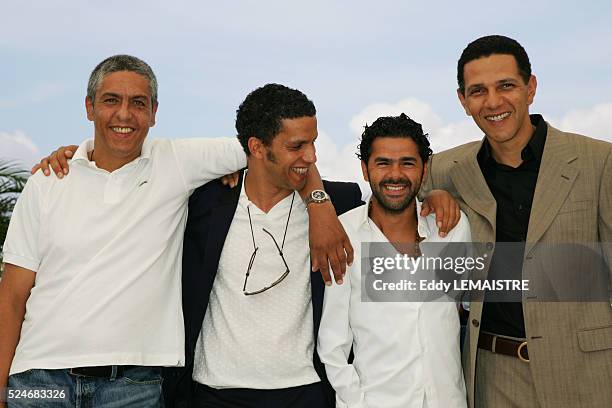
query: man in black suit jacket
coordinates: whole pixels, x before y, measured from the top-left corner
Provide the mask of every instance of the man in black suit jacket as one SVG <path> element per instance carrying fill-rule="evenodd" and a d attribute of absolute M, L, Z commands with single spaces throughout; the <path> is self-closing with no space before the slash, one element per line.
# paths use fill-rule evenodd
<path fill-rule="evenodd" d="M 306 299 L 310 296 L 312 308 L 312 321 L 294 322 L 298 325 L 314 328 L 308 347 L 296 347 L 296 354 L 312 349 L 311 377 L 315 376 L 315 382 L 304 380 L 308 375 L 301 375 L 288 387 L 284 385 L 265 387 L 238 387 L 232 382 L 212 387 L 191 380 L 194 373 L 194 360 L 197 368 L 196 345 L 200 337 L 217 273 L 222 272 L 225 280 L 231 272 L 219 266 L 230 228 L 236 228 L 234 219 L 245 212 L 239 205 L 241 194 L 246 194 L 251 211 L 261 210 L 266 214 L 304 185 L 306 172 L 314 170 L 315 153 L 314 144 L 317 135 L 314 105 L 299 91 L 273 84 L 260 88 L 249 95 L 238 111 L 237 125 L 238 135 L 248 156 L 249 171 L 241 173 L 238 187 L 231 189 L 217 180 L 196 190 L 191 197 L 183 251 L 183 309 L 185 325 L 186 355 L 186 367 L 177 369 L 167 369 L 164 382 L 166 405 L 180 407 L 207 406 L 222 406 L 285 407 L 334 407 L 334 397 L 315 349 L 325 285 L 321 274 L 302 270 L 292 270 L 286 282 L 273 282 L 272 287 L 256 294 L 242 293 L 231 294 L 237 302 L 246 302 L 255 296 L 280 296 L 294 278 L 309 273 L 310 293 L 303 293 Z M 359 188 L 355 183 L 323 182 L 323 189 L 328 192 L 338 215 L 363 203 Z M 307 207 L 329 205 L 322 190 L 308 201 Z M 267 347 L 266 342 L 278 344 L 279 340 L 273 333 L 263 344 L 248 344 L 250 353 L 257 355 L 259 347 Z M 232 319 L 232 305 L 221 302 L 220 306 L 228 318 Z M 250 238 L 241 231 L 244 242 L 247 267 Z M 289 211 L 305 211 L 303 204 L 296 205 L 292 203 Z M 243 330 L 266 331 L 255 323 Z M 258 383 L 260 379 L 239 378 L 246 383 Z M 280 238 L 277 236 L 278 248 L 282 258 Z M 276 381 L 272 374 L 265 384 Z M 309 251 L 307 244 L 299 249 Z M 297 223 L 299 214 L 294 213 L 294 219 Z M 243 364 L 257 365 L 252 360 Z M 309 228 L 303 224 L 293 228 Z M 257 256 L 264 257 L 262 248 Z M 251 224 L 251 232 L 258 229 Z M 258 273 L 256 264 L 252 273 Z M 206 370 L 215 370 L 207 365 Z M 293 363 L 280 361 L 284 365 Z"/>

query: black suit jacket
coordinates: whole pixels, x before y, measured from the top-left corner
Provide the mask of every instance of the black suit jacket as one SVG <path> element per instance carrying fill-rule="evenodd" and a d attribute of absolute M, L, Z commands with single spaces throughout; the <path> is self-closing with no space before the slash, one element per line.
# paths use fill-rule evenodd
<path fill-rule="evenodd" d="M 195 347 L 205 315 L 224 243 L 237 207 L 243 179 L 241 174 L 238 186 L 232 189 L 225 186 L 218 179 L 195 190 L 190 198 L 187 224 L 185 231 L 183 253 L 182 298 L 185 329 L 185 368 L 164 368 L 164 395 L 166 407 L 189 408 L 193 389 L 192 376 Z M 325 286 L 321 273 L 311 273 L 311 282 L 315 346 L 313 357 L 314 367 L 327 389 L 331 408 L 335 405 L 333 391 L 326 378 L 325 371 L 316 351 L 316 338 L 321 318 L 323 298 Z M 338 215 L 362 204 L 360 189 L 356 183 L 334 182 L 323 181 L 324 187 L 329 194 Z"/>

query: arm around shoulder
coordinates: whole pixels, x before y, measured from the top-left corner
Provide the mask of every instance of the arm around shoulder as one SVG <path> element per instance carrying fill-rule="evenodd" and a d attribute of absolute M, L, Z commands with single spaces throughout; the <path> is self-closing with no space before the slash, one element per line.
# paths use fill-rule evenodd
<path fill-rule="evenodd" d="M 210 181 L 235 172 L 246 167 L 246 155 L 239 141 L 235 138 L 195 138 L 191 139 L 180 139 L 171 141 L 175 156 L 178 165 L 185 184 L 188 190 L 192 190 Z"/>

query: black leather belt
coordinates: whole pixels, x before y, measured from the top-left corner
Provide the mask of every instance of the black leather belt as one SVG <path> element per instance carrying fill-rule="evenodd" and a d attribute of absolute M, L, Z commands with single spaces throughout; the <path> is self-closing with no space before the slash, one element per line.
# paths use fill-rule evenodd
<path fill-rule="evenodd" d="M 101 366 L 79 367 L 69 369 L 69 373 L 73 375 L 86 377 L 107 378 L 112 378 L 113 367 L 116 367 L 116 373 L 115 377 L 121 377 L 126 370 L 134 366 L 110 366 Z"/>
<path fill-rule="evenodd" d="M 483 332 L 480 332 L 478 342 L 478 348 L 484 349 L 495 353 L 502 354 L 518 358 L 524 362 L 529 362 L 528 350 L 526 341 L 519 341 Z"/>

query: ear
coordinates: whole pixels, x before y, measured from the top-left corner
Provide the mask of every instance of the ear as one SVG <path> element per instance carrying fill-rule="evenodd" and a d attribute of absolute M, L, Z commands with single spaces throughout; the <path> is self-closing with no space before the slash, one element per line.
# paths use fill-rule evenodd
<path fill-rule="evenodd" d="M 152 127 L 155 125 L 156 121 L 156 114 L 158 107 L 158 103 L 155 103 L 152 107 L 152 113 L 150 122 L 149 126 Z"/>
<path fill-rule="evenodd" d="M 368 165 L 364 162 L 366 161 L 361 160 L 361 166 L 363 177 L 365 181 L 369 182 L 369 176 L 367 166 Z"/>
<path fill-rule="evenodd" d="M 457 94 L 460 102 L 463 107 L 465 112 L 467 116 L 471 116 L 471 114 L 467 106 L 466 100 L 464 95 L 458 87 L 457 92 Z"/>
<path fill-rule="evenodd" d="M 93 121 L 94 119 L 94 111 L 93 102 L 90 98 L 86 96 L 85 99 L 85 105 L 87 114 L 87 118 L 89 121 Z"/>
<path fill-rule="evenodd" d="M 252 156 L 258 159 L 262 159 L 264 158 L 266 154 L 265 150 L 265 146 L 262 141 L 262 140 L 254 136 L 251 136 L 248 140 L 247 144 L 251 155 Z"/>
<path fill-rule="evenodd" d="M 535 76 L 536 75 L 531 75 L 531 76 L 527 84 L 528 98 L 528 105 L 532 105 L 534 98 L 536 94 L 537 84 L 537 80 Z"/>

